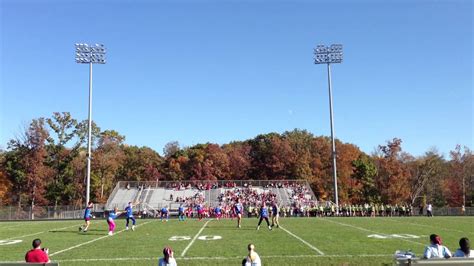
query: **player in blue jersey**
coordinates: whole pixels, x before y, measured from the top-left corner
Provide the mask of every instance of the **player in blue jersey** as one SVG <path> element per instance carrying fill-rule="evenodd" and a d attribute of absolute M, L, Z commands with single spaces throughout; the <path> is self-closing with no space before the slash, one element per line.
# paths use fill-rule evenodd
<path fill-rule="evenodd" d="M 198 216 L 199 221 L 201 221 L 203 218 L 204 209 L 202 204 L 198 203 L 200 204 L 197 204 L 196 209 Z"/>
<path fill-rule="evenodd" d="M 132 202 L 129 202 L 126 208 L 125 207 L 126 217 L 126 230 L 129 230 L 129 221 L 132 220 L 132 231 L 136 230 L 135 229 L 136 221 L 133 215 L 133 210 L 134 204 L 133 206 Z"/>
<path fill-rule="evenodd" d="M 214 213 L 217 220 L 221 220 L 220 219 L 222 216 L 222 210 L 220 206 L 218 206 L 214 209 Z"/>
<path fill-rule="evenodd" d="M 108 216 L 107 221 L 109 228 L 108 236 L 109 235 L 113 235 L 116 226 L 115 221 L 115 220 L 121 213 L 122 212 L 118 212 L 118 208 L 116 207 L 111 211 L 109 212 Z"/>
<path fill-rule="evenodd" d="M 240 228 L 241 228 L 241 218 L 242 220 L 243 207 L 241 203 L 240 202 L 240 198 L 237 198 L 237 201 L 234 206 L 234 212 L 237 217 L 238 224 L 237 227 Z"/>
<path fill-rule="evenodd" d="M 80 231 L 87 232 L 88 229 L 90 225 L 90 221 L 93 217 L 92 213 L 93 203 L 92 201 L 89 201 L 87 206 L 84 211 L 84 218 L 85 224 L 80 227 L 79 230 Z"/>
<path fill-rule="evenodd" d="M 271 228 L 268 217 L 268 209 L 265 202 L 263 202 L 261 209 L 260 207 L 259 215 L 260 217 L 259 222 L 257 228 L 258 231 L 260 227 L 260 224 L 264 218 L 268 226 L 269 230 L 272 230 L 272 226 Z"/>
<path fill-rule="evenodd" d="M 184 221 L 185 219 L 185 209 L 183 205 L 184 204 L 181 204 L 178 209 L 178 217 L 179 221 Z"/>
<path fill-rule="evenodd" d="M 279 228 L 279 212 L 280 210 L 278 205 L 276 201 L 274 201 L 272 207 L 272 225 L 270 226 L 274 227 L 276 225 L 277 228 Z"/>
<path fill-rule="evenodd" d="M 166 223 L 169 219 L 169 213 L 167 208 L 166 206 L 161 209 L 161 213 L 160 218 L 163 223 L 163 221 L 164 217 L 166 219 Z"/>

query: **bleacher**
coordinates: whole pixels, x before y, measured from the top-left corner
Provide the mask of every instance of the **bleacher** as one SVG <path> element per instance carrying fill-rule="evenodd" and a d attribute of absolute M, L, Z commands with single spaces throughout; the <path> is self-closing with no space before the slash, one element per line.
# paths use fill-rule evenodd
<path fill-rule="evenodd" d="M 135 182 L 121 181 L 117 183 L 105 206 L 106 211 L 117 207 L 122 210 L 129 202 L 139 202 L 137 209 L 141 210 L 145 209 L 158 211 L 165 206 L 172 210 L 177 209 L 181 203 L 185 203 L 197 197 L 207 206 L 216 206 L 222 202 L 218 198 L 229 191 L 250 190 L 254 191 L 258 194 L 267 193 L 274 195 L 280 206 L 290 206 L 296 202 L 294 194 L 294 187 L 296 183 L 299 189 L 303 188 L 306 193 L 304 197 L 315 202 L 316 198 L 306 181 L 286 180 L 280 180 L 276 181 L 216 181 L 208 182 L 204 181 L 196 182 L 169 182 L 165 181 L 153 182 Z"/>

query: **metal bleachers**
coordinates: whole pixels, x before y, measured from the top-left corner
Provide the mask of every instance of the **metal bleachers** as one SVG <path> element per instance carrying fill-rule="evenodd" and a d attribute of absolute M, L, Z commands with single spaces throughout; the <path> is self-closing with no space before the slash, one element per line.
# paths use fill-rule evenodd
<path fill-rule="evenodd" d="M 213 181 L 211 185 L 207 184 L 207 189 L 203 189 L 203 185 L 198 186 L 189 183 L 167 182 L 130 182 L 124 181 L 118 182 L 111 194 L 105 208 L 109 210 L 115 207 L 122 209 L 130 202 L 139 203 L 137 210 L 146 209 L 160 210 L 164 205 L 171 209 L 179 208 L 180 203 L 176 201 L 178 197 L 182 199 L 191 198 L 195 197 L 199 193 L 204 198 L 206 205 L 215 206 L 220 203 L 218 199 L 220 194 L 236 188 L 243 188 L 251 185 L 253 190 L 257 190 L 258 194 L 270 191 L 276 195 L 280 206 L 289 206 L 292 202 L 291 195 L 292 191 L 282 185 L 291 182 L 300 184 L 309 187 L 307 181 L 280 181 Z M 313 192 L 309 189 L 311 198 L 315 199 Z M 173 196 L 171 201 L 170 195 Z"/>

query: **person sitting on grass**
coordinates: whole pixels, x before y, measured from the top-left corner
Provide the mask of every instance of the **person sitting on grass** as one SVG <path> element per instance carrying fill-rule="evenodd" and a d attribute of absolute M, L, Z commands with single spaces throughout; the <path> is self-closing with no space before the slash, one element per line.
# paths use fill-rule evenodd
<path fill-rule="evenodd" d="M 445 259 L 452 257 L 452 255 L 448 248 L 442 245 L 442 242 L 441 237 L 435 234 L 431 234 L 433 235 L 430 235 L 430 241 L 431 245 L 426 247 L 424 253 L 423 258 L 425 259 L 438 258 L 447 258 Z"/>
<path fill-rule="evenodd" d="M 50 261 L 48 255 L 48 249 L 46 248 L 41 248 L 41 240 L 39 239 L 34 239 L 32 243 L 33 249 L 27 252 L 25 256 L 25 261 L 28 263 L 49 263 Z"/>
<path fill-rule="evenodd" d="M 470 243 L 469 239 L 464 237 L 465 238 L 461 238 L 459 242 L 460 248 L 455 251 L 454 257 L 455 257 L 474 258 L 474 250 L 470 250 Z"/>
<path fill-rule="evenodd" d="M 164 257 L 159 259 L 158 266 L 177 266 L 176 259 L 175 261 L 173 254 L 173 250 L 170 248 L 172 247 L 165 247 L 163 251 L 163 255 Z"/>

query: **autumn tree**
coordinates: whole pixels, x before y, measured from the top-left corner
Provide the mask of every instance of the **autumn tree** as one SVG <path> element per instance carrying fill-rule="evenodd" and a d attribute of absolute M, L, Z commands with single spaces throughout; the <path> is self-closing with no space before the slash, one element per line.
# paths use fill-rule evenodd
<path fill-rule="evenodd" d="M 47 184 L 51 175 L 51 169 L 44 163 L 47 155 L 46 144 L 46 139 L 50 136 L 46 128 L 44 119 L 39 119 L 34 119 L 24 133 L 18 138 L 10 141 L 8 147 L 11 151 L 6 154 L 6 173 L 17 192 L 16 199 L 19 207 L 24 203 L 30 205 L 32 209 L 37 204 L 43 205 L 48 203 L 45 197 L 45 184 Z"/>
<path fill-rule="evenodd" d="M 118 179 L 126 181 L 156 181 L 161 178 L 162 174 L 162 169 L 163 159 L 157 152 L 152 149 L 148 147 L 142 147 L 134 146 L 122 145 L 122 149 L 124 153 L 124 159 L 122 164 L 118 172 Z"/>
<path fill-rule="evenodd" d="M 251 159 L 250 154 L 251 146 L 246 142 L 232 142 L 225 145 L 221 148 L 226 152 L 229 162 L 229 178 L 236 180 L 245 180 L 249 179 L 249 172 L 251 168 Z"/>
<path fill-rule="evenodd" d="M 403 160 L 405 157 L 401 147 L 402 140 L 395 137 L 392 141 L 388 141 L 386 145 L 381 145 L 377 148 L 381 153 L 380 157 L 376 158 L 376 164 L 378 168 L 377 187 L 381 195 L 381 198 L 383 202 L 394 204 L 399 204 L 408 202 L 410 197 L 410 172 Z"/>

